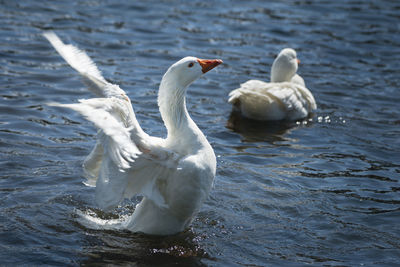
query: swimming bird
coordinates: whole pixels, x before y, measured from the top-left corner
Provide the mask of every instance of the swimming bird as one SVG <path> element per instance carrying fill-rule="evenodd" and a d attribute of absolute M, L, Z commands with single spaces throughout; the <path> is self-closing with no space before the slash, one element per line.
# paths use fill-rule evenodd
<path fill-rule="evenodd" d="M 71 45 L 64 44 L 54 32 L 47 32 L 43 34 L 62 57 L 87 80 L 90 90 L 97 94 L 98 98 L 85 99 L 73 104 L 52 103 L 51 105 L 73 109 L 81 114 L 98 128 L 97 142 L 94 148 L 84 161 L 83 166 L 88 179 L 86 184 L 96 187 L 96 201 L 100 208 L 107 210 L 115 207 L 124 199 L 139 195 L 144 197 L 136 207 L 131 217 L 122 226 L 131 231 L 159 235 L 175 234 L 184 230 L 190 223 L 209 194 L 216 172 L 216 159 L 213 149 L 202 132 L 191 118 L 187 110 L 185 100 L 187 87 L 203 74 L 222 63 L 220 59 L 206 60 L 187 56 L 170 66 L 164 75 L 159 86 L 158 103 L 161 116 L 167 130 L 167 135 L 165 139 L 148 135 L 141 128 L 133 110 L 130 99 L 119 86 L 106 81 L 96 66 L 86 53 Z"/>
<path fill-rule="evenodd" d="M 238 108 L 243 116 L 251 119 L 260 120 L 269 120 L 273 121 L 280 120 L 297 120 L 307 117 L 311 112 L 317 108 L 315 100 L 311 92 L 306 87 L 303 79 L 300 75 L 296 74 L 298 67 L 299 60 L 297 58 L 296 51 L 290 48 L 286 48 L 282 50 L 274 61 L 271 70 L 271 82 L 268 83 L 260 80 L 250 80 L 240 85 L 240 88 L 234 90 L 229 93 L 229 98 L 228 102 Z"/>

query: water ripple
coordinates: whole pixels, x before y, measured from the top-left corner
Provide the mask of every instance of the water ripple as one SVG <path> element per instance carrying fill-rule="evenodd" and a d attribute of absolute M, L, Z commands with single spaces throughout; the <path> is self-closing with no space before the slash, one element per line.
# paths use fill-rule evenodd
<path fill-rule="evenodd" d="M 398 223 L 400 211 L 399 184 L 400 171 L 399 108 L 400 29 L 398 25 L 400 5 L 395 1 L 249 1 L 193 1 L 184 3 L 172 1 L 120 2 L 100 0 L 62 1 L 2 1 L 0 12 L 2 42 L 0 46 L 0 77 L 3 87 L 0 96 L 0 255 L 4 265 L 138 265 L 229 266 L 233 265 L 276 266 L 295 266 L 308 264 L 342 266 L 395 266 L 398 262 L 400 229 Z M 72 111 L 55 109 L 44 104 L 53 101 L 68 103 L 92 96 L 86 89 L 78 75 L 63 61 L 41 36 L 42 30 L 54 30 L 65 40 L 86 50 L 109 80 L 120 85 L 130 97 L 140 123 L 149 134 L 160 136 L 167 135 L 157 108 L 156 93 L 163 73 L 170 64 L 183 56 L 192 55 L 204 58 L 221 57 L 225 63 L 197 81 L 189 88 L 187 103 L 191 115 L 205 133 L 217 154 L 218 167 L 214 190 L 189 230 L 175 236 L 163 238 L 112 230 L 96 230 L 79 223 L 76 209 L 101 219 L 119 219 L 132 212 L 138 200 L 128 201 L 108 214 L 96 209 L 93 189 L 83 186 L 82 161 L 93 145 L 96 132 L 92 125 Z M 271 62 L 282 47 L 296 48 L 301 62 L 299 71 L 316 98 L 319 108 L 310 119 L 291 123 L 263 123 L 247 120 L 232 112 L 227 100 L 228 92 L 249 79 L 268 80 Z"/>

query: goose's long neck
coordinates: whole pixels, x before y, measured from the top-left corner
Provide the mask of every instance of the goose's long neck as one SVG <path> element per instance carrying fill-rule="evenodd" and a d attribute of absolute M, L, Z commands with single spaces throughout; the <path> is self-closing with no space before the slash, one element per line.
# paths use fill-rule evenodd
<path fill-rule="evenodd" d="M 289 82 L 296 73 L 297 71 L 297 64 L 294 63 L 283 57 L 278 56 L 274 61 L 272 65 L 271 72 L 271 82 Z"/>
<path fill-rule="evenodd" d="M 282 68 L 281 66 L 274 66 L 273 64 L 271 71 L 271 76 L 270 78 L 271 82 L 289 82 L 295 73 L 295 70 L 293 73 L 293 70 L 289 69 Z"/>
<path fill-rule="evenodd" d="M 183 133 L 186 133 L 192 129 L 193 125 L 197 128 L 194 123 L 190 117 L 186 108 L 186 103 L 185 96 L 186 88 L 178 84 L 175 80 L 171 79 L 170 80 L 165 74 L 160 85 L 158 99 L 158 103 L 161 115 L 168 132 L 167 140 L 168 139 L 181 137 Z"/>

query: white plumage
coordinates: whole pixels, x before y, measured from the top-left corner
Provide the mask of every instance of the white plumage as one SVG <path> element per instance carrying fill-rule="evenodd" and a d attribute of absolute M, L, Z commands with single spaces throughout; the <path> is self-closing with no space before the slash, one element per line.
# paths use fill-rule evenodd
<path fill-rule="evenodd" d="M 160 85 L 158 101 L 162 117 L 169 133 L 166 139 L 150 136 L 142 130 L 135 116 L 129 98 L 119 86 L 108 83 L 86 53 L 71 45 L 65 45 L 53 32 L 48 32 L 44 35 L 64 59 L 87 80 L 89 88 L 100 97 L 80 101 L 74 104 L 62 104 L 54 103 L 50 105 L 70 108 L 79 112 L 99 129 L 97 144 L 83 163 L 87 179 L 87 185 L 96 186 L 96 202 L 102 208 L 107 210 L 114 207 L 124 199 L 139 195 L 144 197 L 137 206 L 133 214 L 122 226 L 131 231 L 163 235 L 176 233 L 185 229 L 191 221 L 208 195 L 216 172 L 216 159 L 212 148 L 201 131 L 189 116 L 185 103 L 186 88 L 201 75 L 220 64 L 222 60 L 204 60 L 191 57 L 184 58 L 172 65 L 164 75 Z"/>
<path fill-rule="evenodd" d="M 237 107 L 245 117 L 258 120 L 295 120 L 307 117 L 311 112 L 317 108 L 315 100 L 312 94 L 306 87 L 303 78 L 296 73 L 298 66 L 298 61 L 296 53 L 293 49 L 286 48 L 281 51 L 273 63 L 271 71 L 271 82 L 269 83 L 257 80 L 250 80 L 240 85 L 241 87 L 230 92 L 228 102 Z"/>

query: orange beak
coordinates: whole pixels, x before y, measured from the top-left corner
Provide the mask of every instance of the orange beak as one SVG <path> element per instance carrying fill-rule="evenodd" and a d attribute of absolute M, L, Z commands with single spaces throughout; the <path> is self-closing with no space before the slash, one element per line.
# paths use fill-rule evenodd
<path fill-rule="evenodd" d="M 300 60 L 298 59 L 297 58 L 297 63 L 300 64 Z"/>
<path fill-rule="evenodd" d="M 224 62 L 223 61 L 219 59 L 215 59 L 211 60 L 207 59 L 199 59 L 196 61 L 198 61 L 202 68 L 202 72 L 205 73 L 214 68 L 220 64 Z"/>

